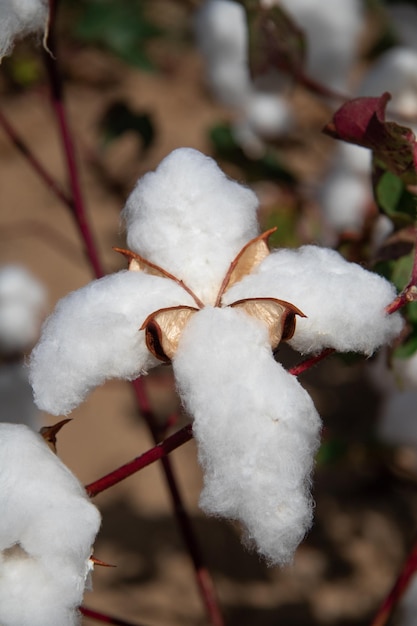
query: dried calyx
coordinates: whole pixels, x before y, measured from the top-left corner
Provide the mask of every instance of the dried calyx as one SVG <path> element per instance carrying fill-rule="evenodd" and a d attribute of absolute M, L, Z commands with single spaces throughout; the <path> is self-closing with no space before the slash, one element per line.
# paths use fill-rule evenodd
<path fill-rule="evenodd" d="M 178 306 L 159 309 L 148 316 L 145 320 L 140 329 L 145 331 L 147 349 L 158 359 L 167 364 L 171 361 L 176 352 L 181 335 L 187 323 L 194 314 L 206 306 L 184 282 L 160 267 L 148 261 L 139 255 L 129 250 L 114 248 L 129 259 L 129 271 L 140 271 L 172 280 L 181 286 L 194 300 L 197 306 Z M 272 350 L 276 350 L 280 342 L 291 339 L 294 334 L 296 325 L 296 316 L 306 317 L 297 307 L 286 301 L 273 298 L 243 298 L 226 306 L 244 311 L 248 315 L 261 321 L 268 327 L 269 337 Z M 273 228 L 248 242 L 240 251 L 230 265 L 217 295 L 214 306 L 222 308 L 222 298 L 226 291 L 245 277 L 253 272 L 270 253 L 267 239 L 277 228 Z"/>

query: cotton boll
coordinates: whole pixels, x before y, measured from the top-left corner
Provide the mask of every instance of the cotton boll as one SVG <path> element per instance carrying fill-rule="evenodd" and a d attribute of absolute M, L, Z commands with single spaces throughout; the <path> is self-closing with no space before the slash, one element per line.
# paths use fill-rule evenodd
<path fill-rule="evenodd" d="M 358 40 L 363 24 L 363 18 L 360 0 L 333 0 L 329 2 L 322 2 L 322 0 L 284 0 L 276 1 L 267 0 L 267 4 L 278 4 L 282 6 L 304 32 L 307 40 L 306 63 L 305 71 L 308 76 L 335 90 L 346 90 L 349 76 L 349 71 L 357 55 Z"/>
<path fill-rule="evenodd" d="M 417 113 L 417 50 L 410 49 L 403 47 L 395 47 L 382 54 L 366 74 L 358 91 L 359 96 L 373 96 L 381 94 L 385 91 L 389 91 L 392 97 L 387 107 L 388 114 L 396 112 L 409 117 L 416 117 Z"/>
<path fill-rule="evenodd" d="M 205 61 L 208 82 L 218 100 L 229 106 L 240 106 L 242 97 L 246 95 L 250 87 L 247 53 L 248 42 L 246 16 L 243 6 L 231 0 L 208 0 L 196 11 L 194 24 L 198 44 Z"/>
<path fill-rule="evenodd" d="M 15 37 L 24 36 L 29 33 L 34 32 L 40 32 L 46 29 L 48 14 L 48 4 L 47 0 L 0 0 L 0 12 L 1 16 L 0 23 L 0 59 L 11 51 Z"/>
<path fill-rule="evenodd" d="M 79 623 L 77 608 L 81 602 L 93 543 L 100 524 L 100 515 L 88 498 L 80 483 L 48 447 L 42 437 L 23 425 L 0 424 L 0 508 L 2 512 L 0 519 L 0 623 L 4 626 L 73 626 Z"/>
<path fill-rule="evenodd" d="M 270 564 L 284 564 L 290 562 L 296 548 L 311 524 L 312 508 L 309 486 L 314 454 L 318 444 L 320 421 L 311 399 L 295 379 L 273 360 L 266 327 L 243 312 L 232 309 L 206 308 L 193 316 L 183 333 L 173 365 L 178 388 L 185 407 L 194 418 L 193 430 L 198 444 L 199 456 L 204 472 L 204 487 L 199 505 L 209 514 L 240 521 L 245 530 L 246 538 Z"/>
<path fill-rule="evenodd" d="M 258 203 L 256 196 L 251 190 L 227 178 L 212 159 L 191 148 L 182 148 L 174 151 L 161 162 L 156 171 L 146 174 L 138 183 L 128 199 L 123 215 L 127 225 L 127 241 L 130 248 L 148 260 L 162 267 L 186 283 L 204 302 L 214 303 L 218 289 L 230 263 L 245 243 L 257 234 L 256 212 Z"/>
<path fill-rule="evenodd" d="M 391 342 L 401 332 L 403 321 L 399 313 L 387 315 L 384 308 L 396 298 L 395 287 L 383 278 L 365 270 L 355 263 L 349 263 L 335 251 L 314 246 L 304 246 L 297 250 L 279 250 L 272 253 L 260 264 L 257 271 L 232 287 L 224 296 L 224 304 L 250 297 L 273 297 L 290 302 L 301 310 L 307 317 L 297 319 L 296 330 L 290 344 L 302 353 L 317 352 L 325 348 L 334 348 L 340 351 L 357 351 L 370 355 L 383 344 Z"/>
<path fill-rule="evenodd" d="M 133 379 L 159 363 L 147 350 L 143 331 L 139 330 L 147 316 L 158 309 L 183 304 L 196 306 L 191 297 L 173 281 L 139 272 L 122 271 L 91 283 L 61 300 L 43 328 L 40 340 L 32 353 L 30 361 L 30 379 L 34 392 L 35 401 L 38 407 L 53 414 L 66 414 L 76 407 L 93 388 L 112 378 Z"/>
<path fill-rule="evenodd" d="M 328 172 L 318 191 L 317 198 L 324 217 L 327 223 L 338 233 L 349 231 L 355 233 L 360 233 L 363 227 L 365 219 L 367 206 L 371 203 L 372 198 L 369 180 L 365 180 L 360 176 L 347 170 L 339 169 L 334 168 Z"/>
<path fill-rule="evenodd" d="M 25 351 L 32 345 L 37 338 L 41 321 L 46 305 L 46 295 L 45 290 L 38 280 L 22 267 L 11 265 L 0 268 L 0 352 L 6 355 Z"/>

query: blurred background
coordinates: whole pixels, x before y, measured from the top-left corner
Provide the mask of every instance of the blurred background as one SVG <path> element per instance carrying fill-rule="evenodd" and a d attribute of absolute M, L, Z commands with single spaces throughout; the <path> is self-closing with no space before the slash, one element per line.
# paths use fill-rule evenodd
<path fill-rule="evenodd" d="M 406 285 L 413 256 L 414 209 L 402 212 L 391 204 L 385 212 L 373 202 L 369 155 L 346 148 L 321 132 L 345 96 L 393 94 L 391 116 L 410 127 L 417 119 L 417 62 L 413 62 L 417 9 L 413 3 L 336 2 L 337 10 L 313 0 L 283 4 L 284 15 L 275 16 L 281 45 L 271 49 L 259 33 L 258 13 L 250 14 L 250 60 L 241 57 L 249 34 L 242 31 L 240 3 L 236 20 L 222 16 L 222 2 L 185 0 L 63 0 L 57 5 L 56 54 L 88 218 L 105 273 L 125 268 L 125 261 L 112 247 L 126 247 L 119 214 L 136 180 L 176 147 L 192 146 L 214 157 L 229 175 L 251 186 L 259 196 L 262 229 L 278 226 L 272 245 L 293 247 L 307 243 L 330 244 L 350 259 L 390 276 L 399 289 Z M 367 361 L 354 355 L 332 356 L 299 378 L 312 396 L 324 421 L 323 443 L 318 456 L 314 484 L 316 506 L 314 527 L 298 550 L 292 568 L 269 568 L 241 545 L 239 529 L 228 522 L 206 518 L 197 507 L 202 482 L 193 440 L 170 454 L 183 497 L 205 559 L 214 580 L 227 626 L 366 625 L 391 587 L 415 539 L 417 512 L 417 444 L 415 380 L 405 396 L 387 365 L 393 355 L 385 353 Z M 5 130 L 5 119 L 65 192 L 70 192 L 62 144 L 51 102 L 41 37 L 21 40 L 0 66 L 0 269 L 13 265 L 25 268 L 44 289 L 45 297 L 35 314 L 38 326 L 60 298 L 94 279 L 72 212 L 41 179 Z M 118 567 L 95 569 L 93 591 L 86 594 L 86 606 L 147 626 L 182 626 L 208 623 L 195 581 L 193 569 L 173 515 L 169 493 L 159 464 L 154 464 L 95 498 L 104 518 L 94 556 Z M 59 456 L 86 485 L 154 445 L 128 382 L 110 381 L 90 395 L 58 437 Z M 169 433 L 190 421 L 181 411 L 168 366 L 149 374 L 145 383 L 153 411 L 162 425 L 174 411 L 181 415 Z M 0 376 L 1 419 L 8 420 L 25 389 L 12 396 L 9 369 Z M 25 346 L 3 352 L 1 367 L 23 362 L 35 338 L 30 336 Z M 49 415 L 34 416 L 30 396 L 19 410 L 23 420 L 42 425 L 58 421 Z M 416 310 L 407 311 L 410 334 L 403 360 L 414 355 Z M 273 76 L 259 70 L 266 59 L 280 60 L 285 70 Z M 301 361 L 298 355 L 283 347 L 277 357 L 288 366 Z M 393 624 L 415 624 L 405 611 L 395 613 Z M 222 59 L 228 56 L 230 64 L 223 75 Z"/>

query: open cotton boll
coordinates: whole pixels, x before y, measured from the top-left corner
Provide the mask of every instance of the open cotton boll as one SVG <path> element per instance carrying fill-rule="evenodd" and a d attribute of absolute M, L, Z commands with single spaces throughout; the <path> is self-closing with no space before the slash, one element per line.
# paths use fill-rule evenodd
<path fill-rule="evenodd" d="M 42 437 L 23 425 L 0 424 L 0 543 L 0 625 L 8 626 L 74 626 L 80 622 L 77 607 L 81 604 L 93 543 L 100 524 L 100 513 L 89 500 L 84 489 L 76 478 L 49 448 Z"/>
<path fill-rule="evenodd" d="M 340 254 L 330 249 L 313 246 L 304 246 L 297 250 L 284 249 L 273 252 L 259 265 L 258 270 L 232 287 L 223 298 L 225 304 L 248 297 L 273 297 L 290 302 L 301 310 L 308 317 L 298 319 L 294 336 L 289 342 L 291 346 L 303 353 L 317 352 L 325 348 L 334 348 L 340 351 L 358 351 L 370 355 L 383 344 L 391 342 L 401 332 L 403 321 L 399 313 L 387 315 L 384 308 L 396 298 L 395 287 L 382 277 L 345 260 Z"/>
<path fill-rule="evenodd" d="M 312 506 L 309 490 L 311 472 L 320 429 L 320 419 L 309 396 L 296 380 L 273 360 L 266 327 L 243 312 L 232 309 L 205 308 L 193 316 L 183 333 L 173 365 L 179 392 L 185 407 L 194 417 L 193 430 L 198 444 L 199 458 L 204 471 L 204 488 L 201 495 L 200 505 L 206 513 L 240 521 L 244 528 L 247 539 L 270 564 L 284 564 L 291 561 L 296 548 L 311 524 Z"/>
<path fill-rule="evenodd" d="M 129 197 L 123 212 L 127 227 L 127 243 L 132 250 L 183 280 L 204 302 L 213 303 L 220 284 L 231 262 L 243 245 L 258 233 L 256 214 L 258 203 L 256 196 L 251 190 L 227 178 L 214 160 L 191 148 L 176 149 L 162 161 L 155 172 L 148 173 L 140 179 Z"/>
<path fill-rule="evenodd" d="M 0 59 L 7 54 L 11 52 L 15 38 L 24 36 L 29 33 L 34 32 L 41 32 L 46 30 L 48 15 L 48 9 L 49 5 L 47 0 L 0 0 Z"/>
<path fill-rule="evenodd" d="M 44 325 L 40 340 L 30 356 L 30 381 L 33 388 L 35 401 L 38 407 L 53 414 L 66 414 L 78 405 L 93 388 L 112 378 L 133 379 L 159 363 L 148 351 L 145 343 L 144 332 L 138 330 L 148 315 L 158 309 L 183 304 L 196 305 L 190 296 L 178 285 L 172 281 L 140 272 L 122 271 L 91 283 L 63 298 Z"/>
<path fill-rule="evenodd" d="M 230 0 L 207 0 L 195 13 L 194 25 L 198 46 L 205 60 L 207 79 L 209 84 L 217 99 L 227 105 L 232 106 L 240 106 L 242 97 L 246 95 L 250 88 L 250 80 L 247 54 L 248 40 L 246 14 L 242 5 Z"/>
<path fill-rule="evenodd" d="M 32 276 L 27 270 L 19 266 L 11 265 L 0 268 L 0 352 L 4 354 L 23 352 L 32 346 L 38 335 L 42 317 L 46 307 L 46 291 L 39 281 Z"/>

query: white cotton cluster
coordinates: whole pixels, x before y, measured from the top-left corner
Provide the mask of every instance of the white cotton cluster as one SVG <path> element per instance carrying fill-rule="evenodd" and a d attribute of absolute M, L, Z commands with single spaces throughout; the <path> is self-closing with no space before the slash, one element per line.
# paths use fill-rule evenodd
<path fill-rule="evenodd" d="M 256 196 L 250 189 L 226 177 L 214 160 L 191 148 L 176 149 L 162 161 L 155 172 L 148 173 L 140 179 L 127 201 L 123 214 L 127 227 L 127 242 L 130 249 L 163 268 L 185 282 L 203 302 L 214 303 L 217 291 L 230 263 L 245 243 L 258 234 L 256 214 L 258 203 Z"/>
<path fill-rule="evenodd" d="M 273 76 L 270 81 L 264 79 L 259 85 L 251 79 L 248 62 L 248 32 L 245 8 L 233 0 L 206 0 L 198 10 L 195 17 L 195 29 L 198 46 L 204 59 L 208 85 L 218 101 L 236 110 L 236 117 L 232 126 L 234 135 L 238 143 L 251 153 L 259 153 L 263 148 L 263 139 L 271 139 L 286 133 L 293 127 L 294 121 L 290 106 L 280 92 L 287 82 L 283 77 Z"/>
<path fill-rule="evenodd" d="M 40 33 L 47 31 L 47 24 L 49 7 L 48 0 L 0 0 L 0 59 L 11 51 L 14 41 L 18 37 L 22 37 L 30 33 Z"/>
<path fill-rule="evenodd" d="M 11 265 L 0 268 L 0 353 L 5 355 L 27 351 L 37 339 L 41 322 L 46 306 L 46 294 L 45 290 L 38 280 L 33 277 L 25 268 L 16 265 Z"/>
<path fill-rule="evenodd" d="M 89 567 L 89 559 L 95 537 L 100 525 L 100 515 L 95 506 L 89 501 L 83 488 L 76 478 L 48 447 L 42 437 L 23 425 L 0 424 L 0 625 L 6 626 L 76 626 L 80 622 L 77 608 L 81 603 Z"/>
<path fill-rule="evenodd" d="M 394 286 L 379 275 L 365 270 L 357 264 L 348 262 L 336 251 L 315 246 L 304 246 L 297 250 L 286 249 L 274 251 L 259 266 L 256 272 L 246 277 L 227 292 L 224 298 L 224 304 L 248 297 L 273 297 L 290 302 L 301 310 L 307 317 L 297 318 L 296 331 L 289 344 L 302 353 L 318 352 L 325 348 L 333 348 L 339 351 L 357 351 L 370 355 L 379 347 L 392 341 L 401 331 L 403 320 L 399 313 L 388 315 L 384 308 L 394 300 L 396 293 Z"/>
<path fill-rule="evenodd" d="M 146 348 L 144 332 L 139 330 L 148 315 L 161 308 L 183 304 L 196 305 L 189 295 L 178 285 L 172 281 L 138 272 L 122 271 L 93 282 L 67 296 L 59 302 L 55 310 L 44 325 L 40 341 L 32 352 L 30 362 L 30 380 L 38 407 L 55 415 L 68 413 L 82 402 L 88 393 L 107 379 L 116 378 L 132 380 L 158 363 Z"/>
<path fill-rule="evenodd" d="M 243 526 L 248 544 L 253 546 L 271 564 L 284 564 L 291 561 L 295 550 L 309 528 L 312 520 L 312 503 L 310 493 L 310 477 L 320 429 L 320 420 L 311 399 L 295 378 L 290 375 L 272 358 L 267 329 L 260 322 L 235 309 L 206 308 L 193 317 L 184 331 L 173 364 L 177 385 L 185 407 L 194 418 L 193 430 L 198 444 L 199 458 L 204 471 L 204 486 L 199 503 L 206 513 L 239 521 Z"/>
<path fill-rule="evenodd" d="M 307 43 L 305 72 L 310 77 L 333 90 L 343 92 L 348 88 L 349 74 L 358 54 L 358 41 L 363 25 L 363 10 L 361 0 L 333 0 L 327 3 L 320 0 L 260 0 L 267 5 L 281 5 L 288 13 L 305 34 Z"/>

